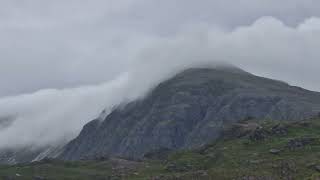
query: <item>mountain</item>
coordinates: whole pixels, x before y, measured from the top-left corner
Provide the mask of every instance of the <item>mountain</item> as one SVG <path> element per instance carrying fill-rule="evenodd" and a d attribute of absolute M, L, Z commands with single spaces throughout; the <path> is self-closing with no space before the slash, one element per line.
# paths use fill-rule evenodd
<path fill-rule="evenodd" d="M 111 156 L 126 157 L 136 159 L 142 158 L 147 153 L 154 152 L 160 149 L 174 150 L 196 148 L 214 141 L 222 136 L 224 127 L 236 122 L 247 119 L 254 119 L 261 120 L 272 119 L 286 121 L 300 120 L 316 116 L 320 111 L 320 93 L 310 91 L 297 87 L 291 86 L 283 82 L 256 76 L 237 68 L 231 67 L 207 68 L 189 69 L 177 74 L 172 78 L 158 85 L 144 98 L 116 108 L 103 120 L 94 120 L 85 125 L 79 136 L 66 145 L 62 153 L 59 157 L 65 160 L 76 160 L 104 156 Z"/>

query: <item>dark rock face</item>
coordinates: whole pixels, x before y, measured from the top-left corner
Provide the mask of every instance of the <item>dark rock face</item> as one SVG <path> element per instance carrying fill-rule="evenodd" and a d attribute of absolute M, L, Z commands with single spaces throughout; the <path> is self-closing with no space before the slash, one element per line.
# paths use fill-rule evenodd
<path fill-rule="evenodd" d="M 307 137 L 304 137 L 300 138 L 292 139 L 288 142 L 287 147 L 291 150 L 293 150 L 301 148 L 306 146 L 317 142 L 318 140 L 317 138 Z"/>
<path fill-rule="evenodd" d="M 253 133 L 249 135 L 251 136 L 249 136 L 251 141 L 262 141 L 266 139 L 270 136 L 270 132 L 269 132 L 266 130 L 262 128 L 257 128 L 256 130 L 252 132 Z"/>
<path fill-rule="evenodd" d="M 116 109 L 102 121 L 94 120 L 85 126 L 79 136 L 68 144 L 60 157 L 66 160 L 78 160 L 82 157 L 102 155 L 118 156 L 134 158 L 141 158 L 145 154 L 161 148 L 175 149 L 199 147 L 220 137 L 224 126 L 248 118 L 286 120 L 299 120 L 317 115 L 320 111 L 320 93 L 312 92 L 277 81 L 255 76 L 240 70 L 228 69 L 189 69 L 158 85 L 147 97 L 142 100 L 130 103 L 124 107 Z"/>

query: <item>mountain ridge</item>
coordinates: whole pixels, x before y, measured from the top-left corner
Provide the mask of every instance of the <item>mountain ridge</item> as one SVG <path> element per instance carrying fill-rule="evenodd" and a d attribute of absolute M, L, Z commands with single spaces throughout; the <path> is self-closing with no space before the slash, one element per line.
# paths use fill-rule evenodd
<path fill-rule="evenodd" d="M 143 99 L 135 101 L 114 110 L 102 121 L 95 120 L 85 125 L 79 136 L 69 143 L 65 148 L 60 158 L 67 160 L 77 160 L 94 156 L 120 156 L 134 158 L 140 158 L 147 152 L 161 148 L 174 149 L 187 149 L 201 146 L 220 137 L 224 125 L 242 120 L 247 118 L 287 120 L 300 120 L 317 115 L 320 111 L 320 93 L 292 86 L 283 82 L 253 75 L 238 68 L 194 68 L 185 70 L 158 85 Z"/>

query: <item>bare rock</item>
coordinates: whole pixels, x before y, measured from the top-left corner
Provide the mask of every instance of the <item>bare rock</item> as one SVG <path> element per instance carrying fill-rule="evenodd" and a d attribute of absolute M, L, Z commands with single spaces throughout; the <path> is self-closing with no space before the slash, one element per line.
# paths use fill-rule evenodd
<path fill-rule="evenodd" d="M 256 141 L 262 141 L 269 137 L 269 135 L 270 133 L 265 129 L 261 127 L 258 128 L 251 134 L 249 138 L 251 139 L 249 140 Z"/>
<path fill-rule="evenodd" d="M 272 154 L 278 155 L 281 151 L 282 150 L 276 149 L 271 149 L 268 151 Z"/>
<path fill-rule="evenodd" d="M 289 140 L 288 144 L 287 142 L 287 146 L 290 150 L 294 150 L 305 147 L 306 145 L 310 145 L 318 140 L 317 138 L 304 137 L 302 138 L 297 138 Z"/>

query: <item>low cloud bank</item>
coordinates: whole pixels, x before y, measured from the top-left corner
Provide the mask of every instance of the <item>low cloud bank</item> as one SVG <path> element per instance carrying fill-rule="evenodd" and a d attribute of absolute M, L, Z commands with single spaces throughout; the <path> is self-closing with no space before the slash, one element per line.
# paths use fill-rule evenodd
<path fill-rule="evenodd" d="M 240 67 L 252 73 L 281 80 L 313 90 L 320 90 L 320 86 L 318 82 L 318 75 L 320 64 L 320 55 L 319 51 L 320 43 L 320 18 L 310 18 L 296 27 L 288 27 L 278 20 L 270 17 L 266 17 L 258 20 L 250 26 L 244 26 L 228 32 L 220 30 L 219 28 L 201 24 L 186 28 L 180 33 L 170 37 L 158 37 L 146 38 L 144 46 L 141 45 L 134 55 L 126 61 L 128 63 L 119 76 L 103 84 L 69 89 L 53 89 L 43 90 L 30 94 L 8 97 L 0 99 L 0 121 L 5 118 L 6 126 L 0 130 L 0 148 L 12 148 L 30 145 L 38 147 L 64 143 L 75 137 L 87 122 L 97 117 L 105 108 L 108 113 L 114 107 L 124 102 L 128 102 L 143 96 L 153 87 L 160 82 L 172 76 L 181 70 L 192 67 L 200 67 L 215 66 L 221 63 L 229 63 Z M 11 123 L 7 123 L 7 118 L 12 119 Z"/>

